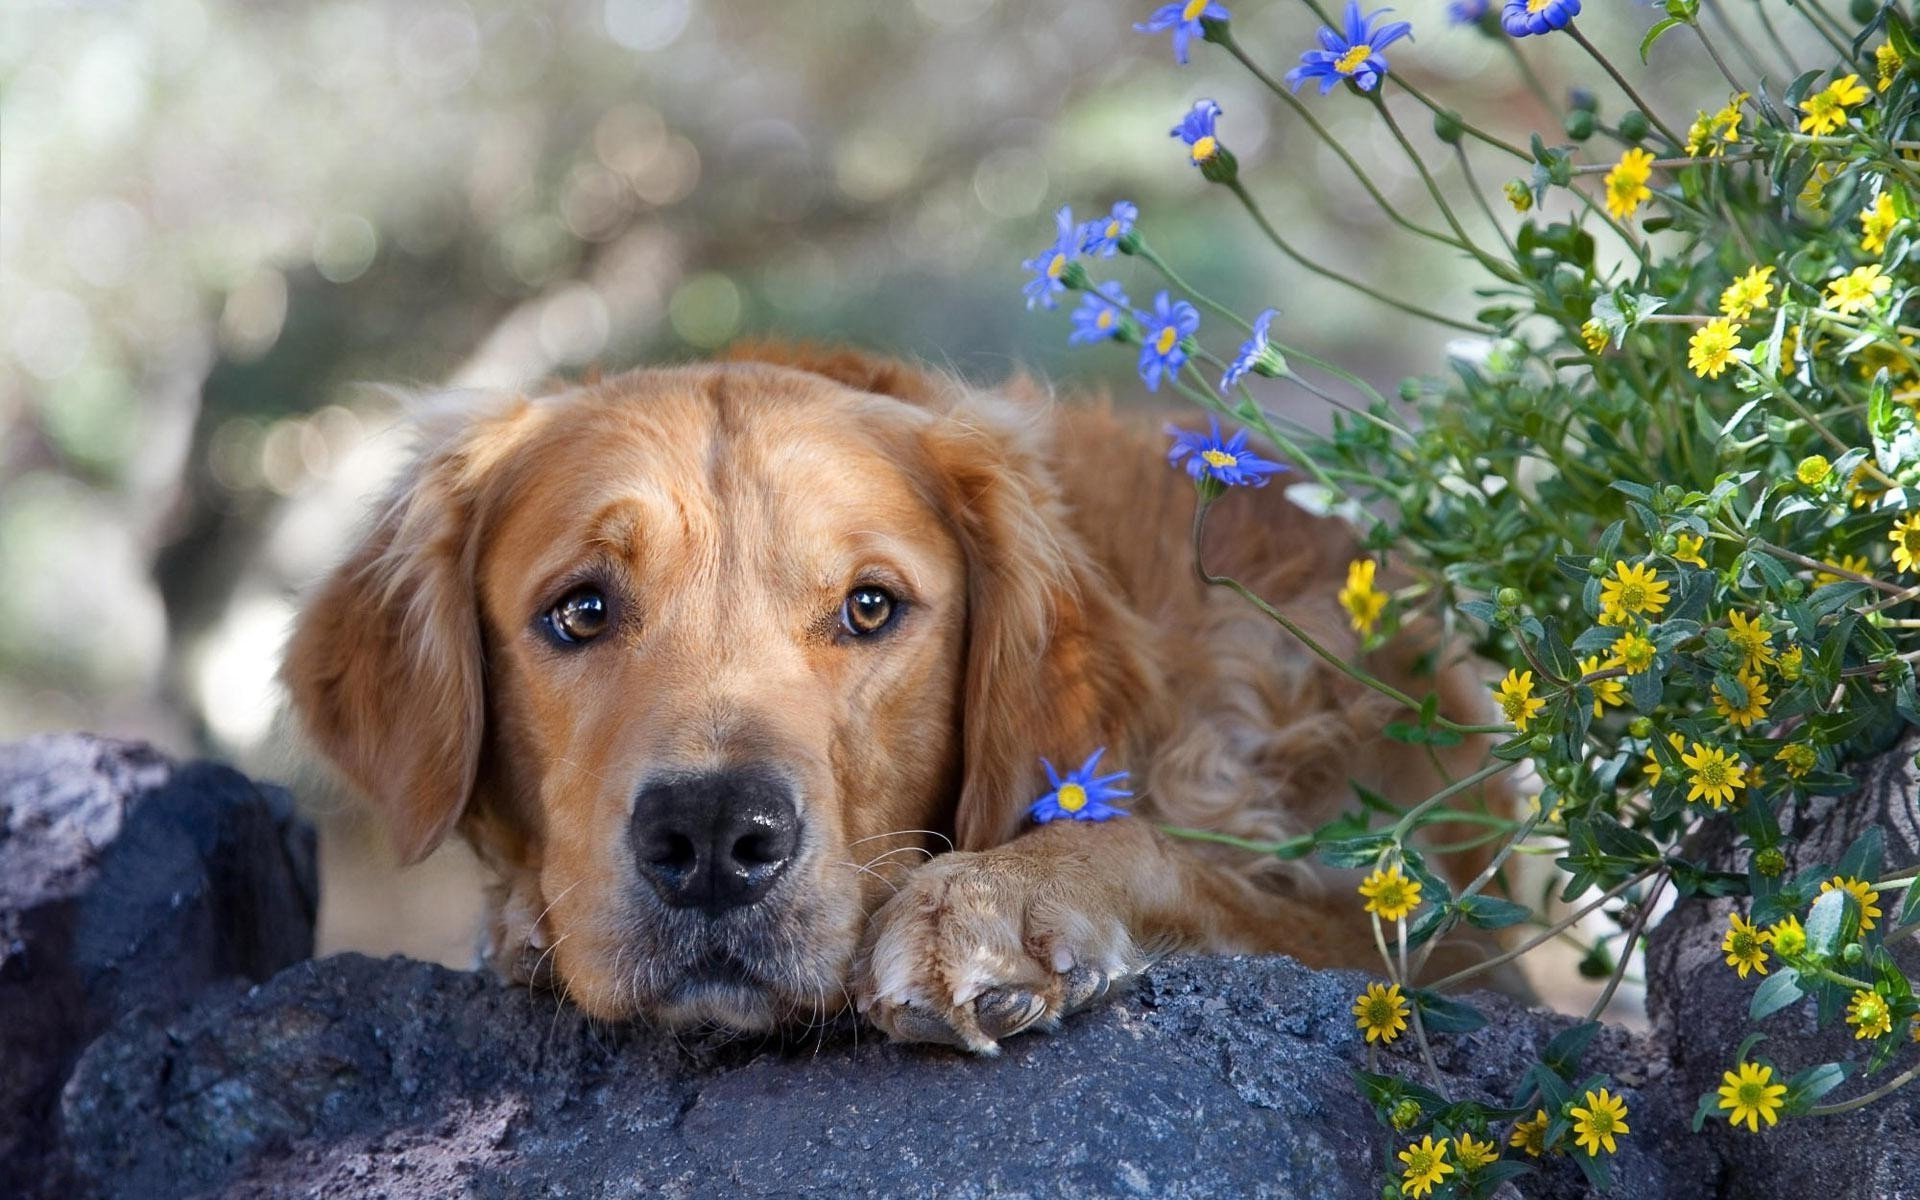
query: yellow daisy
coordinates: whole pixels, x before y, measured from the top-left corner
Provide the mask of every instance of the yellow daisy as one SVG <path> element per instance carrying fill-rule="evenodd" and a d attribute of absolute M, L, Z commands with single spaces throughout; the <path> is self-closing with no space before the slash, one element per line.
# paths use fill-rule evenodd
<path fill-rule="evenodd" d="M 1638 148 L 1628 148 L 1614 167 L 1604 176 L 1606 209 L 1617 219 L 1624 220 L 1630 218 L 1644 202 L 1650 199 L 1653 194 L 1647 185 L 1655 157 L 1649 152 Z"/>
<path fill-rule="evenodd" d="M 1364 1032 L 1366 1041 L 1390 1044 L 1407 1028 L 1408 1004 L 1398 984 L 1384 985 L 1376 983 L 1369 985 L 1364 993 L 1357 997 L 1352 1007 L 1356 1027 Z"/>
<path fill-rule="evenodd" d="M 1916 512 L 1896 521 L 1889 535 L 1894 548 L 1892 554 L 1895 565 L 1902 571 L 1913 571 L 1920 562 L 1920 512 Z"/>
<path fill-rule="evenodd" d="M 1462 1170 L 1474 1170 L 1491 1164 L 1499 1158 L 1497 1147 L 1492 1140 L 1476 1141 L 1471 1133 L 1463 1132 L 1454 1139 L 1456 1156 Z"/>
<path fill-rule="evenodd" d="M 1889 43 L 1883 43 L 1875 49 L 1876 91 L 1883 92 L 1887 90 L 1897 76 L 1902 64 L 1898 51 Z"/>
<path fill-rule="evenodd" d="M 1805 776 L 1817 762 L 1817 752 L 1809 744 L 1796 742 L 1782 746 L 1775 754 L 1775 761 L 1779 762 L 1789 777 L 1797 779 Z"/>
<path fill-rule="evenodd" d="M 1723 1072 L 1724 1082 L 1718 1093 L 1721 1109 L 1729 1114 L 1729 1125 L 1737 1126 L 1744 1121 L 1751 1132 L 1757 1133 L 1762 1120 L 1769 1126 L 1776 1124 L 1788 1089 L 1786 1085 L 1773 1083 L 1772 1067 L 1748 1062 L 1739 1064 L 1737 1072 Z"/>
<path fill-rule="evenodd" d="M 1789 682 L 1797 681 L 1801 676 L 1804 652 L 1802 646 L 1794 645 L 1780 656 L 1778 668 L 1783 678 Z"/>
<path fill-rule="evenodd" d="M 1403 1195 L 1415 1197 L 1426 1196 L 1445 1176 L 1454 1172 L 1454 1165 L 1446 1161 L 1447 1143 L 1427 1135 L 1419 1142 L 1411 1144 L 1397 1156 L 1404 1165 L 1401 1188 Z"/>
<path fill-rule="evenodd" d="M 1707 747 L 1695 741 L 1691 753 L 1682 753 L 1682 761 L 1689 772 L 1690 789 L 1686 798 L 1689 802 L 1702 799 L 1715 809 L 1735 798 L 1735 792 L 1746 787 L 1745 767 L 1738 758 L 1716 747 Z"/>
<path fill-rule="evenodd" d="M 1395 863 L 1384 870 L 1376 870 L 1365 877 L 1357 889 L 1366 900 L 1365 911 L 1376 914 L 1388 921 L 1396 921 L 1411 913 L 1421 902 L 1421 883 L 1403 875 L 1399 866 Z"/>
<path fill-rule="evenodd" d="M 1374 586 L 1378 562 L 1372 559 L 1359 559 L 1350 563 L 1345 587 L 1338 592 L 1338 601 L 1349 614 L 1353 628 L 1364 636 L 1371 634 L 1386 605 L 1388 597 Z"/>
<path fill-rule="evenodd" d="M 1880 894 L 1871 888 L 1867 881 L 1856 877 L 1837 875 L 1822 884 L 1820 890 L 1822 895 L 1835 890 L 1843 890 L 1852 894 L 1857 901 L 1860 912 L 1860 932 L 1864 934 L 1873 929 L 1882 912 L 1877 903 Z"/>
<path fill-rule="evenodd" d="M 1550 1123 L 1550 1118 L 1544 1109 L 1538 1109 L 1532 1118 L 1516 1123 L 1509 1136 L 1509 1145 L 1523 1149 L 1530 1157 L 1540 1158 L 1546 1151 L 1545 1136 Z"/>
<path fill-rule="evenodd" d="M 1740 336 L 1730 319 L 1714 317 L 1698 329 L 1689 339 L 1688 366 L 1697 376 L 1717 379 L 1736 358 L 1740 345 Z"/>
<path fill-rule="evenodd" d="M 1871 309 L 1879 295 L 1891 289 L 1892 281 L 1884 272 L 1881 264 L 1875 263 L 1859 267 L 1831 281 L 1826 288 L 1827 306 L 1843 316 Z"/>
<path fill-rule="evenodd" d="M 1598 619 L 1602 625 L 1625 625 L 1631 615 L 1657 616 L 1669 602 L 1667 583 L 1658 580 L 1652 568 L 1644 563 L 1630 565 L 1622 561 L 1615 561 L 1615 576 L 1603 579 L 1600 598 L 1602 611 Z"/>
<path fill-rule="evenodd" d="M 1885 998 L 1874 990 L 1859 990 L 1854 992 L 1849 1002 L 1846 1019 L 1847 1023 L 1855 1027 L 1856 1040 L 1881 1037 L 1891 1031 L 1891 1013 Z"/>
<path fill-rule="evenodd" d="M 1531 671 L 1523 672 L 1511 669 L 1498 687 L 1497 698 L 1506 720 L 1512 723 L 1518 731 L 1525 732 L 1530 721 L 1545 705 L 1545 701 L 1532 696 L 1533 682 Z"/>
<path fill-rule="evenodd" d="M 1849 74 L 1832 82 L 1824 89 L 1805 98 L 1799 105 L 1804 115 L 1799 123 L 1799 132 L 1820 135 L 1829 134 L 1840 128 L 1848 119 L 1847 110 L 1867 100 L 1870 94 L 1855 74 Z"/>
<path fill-rule="evenodd" d="M 1630 674 L 1638 674 L 1649 669 L 1654 662 L 1655 648 L 1652 642 L 1637 632 L 1629 631 L 1622 636 L 1613 644 L 1612 652 L 1604 665 L 1624 667 Z"/>
<path fill-rule="evenodd" d="M 1784 959 L 1804 953 L 1807 947 L 1807 942 L 1803 927 L 1797 916 L 1790 914 L 1767 928 L 1767 932 L 1775 953 Z"/>
<path fill-rule="evenodd" d="M 1721 312 L 1729 318 L 1744 319 L 1756 312 L 1768 309 L 1774 285 L 1772 281 L 1774 266 L 1755 266 L 1729 284 L 1722 292 L 1719 303 Z"/>
<path fill-rule="evenodd" d="M 1584 1105 L 1571 1108 L 1576 1144 L 1592 1155 L 1599 1155 L 1603 1146 L 1607 1153 L 1616 1153 L 1615 1137 L 1631 1132 L 1625 1120 L 1628 1114 L 1624 1101 L 1618 1097 L 1611 1096 L 1606 1088 L 1586 1092 Z"/>
<path fill-rule="evenodd" d="M 1740 978 L 1746 978 L 1751 969 L 1762 975 L 1767 974 L 1767 957 L 1766 948 L 1771 936 L 1767 931 L 1757 929 L 1736 911 L 1730 915 L 1728 928 L 1720 948 L 1726 953 L 1726 964 L 1736 969 Z"/>
<path fill-rule="evenodd" d="M 1869 560 L 1863 555 L 1849 554 L 1842 556 L 1838 564 L 1839 569 L 1863 576 L 1868 573 L 1870 566 Z M 1816 572 L 1814 578 L 1815 585 L 1820 586 L 1847 581 L 1845 576 L 1829 572 Z"/>
<path fill-rule="evenodd" d="M 1705 569 L 1708 565 L 1700 552 L 1703 548 L 1706 540 L 1705 536 L 1685 533 L 1675 534 L 1676 547 L 1672 557 L 1677 561 Z"/>
<path fill-rule="evenodd" d="M 1749 671 L 1741 671 L 1735 676 L 1746 691 L 1745 703 L 1736 707 L 1715 683 L 1712 693 L 1714 707 L 1719 716 L 1744 730 L 1750 728 L 1755 722 L 1766 719 L 1770 697 L 1767 685 L 1762 677 Z"/>
<path fill-rule="evenodd" d="M 1610 334 L 1602 323 L 1596 319 L 1587 319 L 1580 328 L 1580 336 L 1583 343 L 1591 353 L 1599 354 L 1606 348 L 1610 340 Z"/>
<path fill-rule="evenodd" d="M 1803 458 L 1796 466 L 1796 477 L 1801 484 L 1810 488 L 1818 486 L 1828 478 L 1831 472 L 1831 462 L 1824 456 L 1816 454 Z"/>
<path fill-rule="evenodd" d="M 1592 681 L 1587 685 L 1594 695 L 1593 716 L 1597 719 L 1603 715 L 1603 705 L 1619 706 L 1625 702 L 1625 682 L 1617 676 L 1604 679 Z M 1597 655 L 1580 660 L 1579 664 L 1582 675 L 1591 675 L 1603 669 L 1601 659 Z"/>
<path fill-rule="evenodd" d="M 1650 746 L 1645 755 L 1644 771 L 1651 785 L 1659 786 L 1663 777 L 1663 769 Z M 1684 751 L 1685 742 L 1679 733 L 1669 732 L 1666 736 L 1669 744 L 1674 751 L 1679 752 Z"/>
<path fill-rule="evenodd" d="M 1891 193 L 1883 189 L 1872 203 L 1862 208 L 1859 218 L 1862 227 L 1861 248 L 1864 253 L 1879 254 L 1885 249 L 1886 241 L 1898 222 Z"/>
<path fill-rule="evenodd" d="M 1768 619 L 1764 614 L 1750 618 L 1738 610 L 1729 613 L 1728 640 L 1742 653 L 1750 670 L 1775 663 L 1776 657 L 1771 646 Z"/>

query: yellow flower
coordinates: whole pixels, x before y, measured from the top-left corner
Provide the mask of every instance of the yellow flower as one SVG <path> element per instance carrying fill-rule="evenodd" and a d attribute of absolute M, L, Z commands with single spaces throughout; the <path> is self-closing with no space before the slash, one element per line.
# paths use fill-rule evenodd
<path fill-rule="evenodd" d="M 1866 310 L 1874 306 L 1876 296 L 1891 289 L 1892 282 L 1879 263 L 1859 267 L 1831 281 L 1826 290 L 1827 303 L 1837 314 L 1846 315 Z"/>
<path fill-rule="evenodd" d="M 1920 561 L 1920 511 L 1896 521 L 1889 535 L 1894 547 L 1892 554 L 1895 565 L 1902 571 L 1912 571 Z"/>
<path fill-rule="evenodd" d="M 1762 975 L 1767 974 L 1767 958 L 1766 947 L 1771 935 L 1754 927 L 1750 922 L 1736 912 L 1730 915 L 1728 928 L 1721 946 L 1726 955 L 1726 963 L 1736 969 L 1740 978 L 1746 978 L 1751 969 Z"/>
<path fill-rule="evenodd" d="M 1854 992 L 1848 1006 L 1846 1022 L 1856 1028 L 1855 1036 L 1857 1040 L 1882 1036 L 1891 1031 L 1891 1013 L 1884 997 L 1874 990 L 1859 990 Z"/>
<path fill-rule="evenodd" d="M 1593 354 L 1598 354 L 1605 350 L 1610 340 L 1610 335 L 1604 325 L 1597 319 L 1590 318 L 1581 326 L 1580 336 L 1583 343 Z"/>
<path fill-rule="evenodd" d="M 1545 1109 L 1538 1109 L 1532 1118 L 1516 1123 L 1509 1137 L 1509 1145 L 1523 1149 L 1529 1156 L 1539 1158 L 1546 1151 L 1545 1134 L 1551 1122 Z"/>
<path fill-rule="evenodd" d="M 1644 771 L 1650 783 L 1657 786 L 1661 783 L 1663 776 L 1663 768 L 1655 756 L 1650 745 L 1645 757 Z M 1678 733 L 1670 732 L 1666 736 L 1669 744 L 1676 753 L 1685 749 L 1685 741 Z"/>
<path fill-rule="evenodd" d="M 1898 74 L 1903 63 L 1897 51 L 1890 42 L 1882 44 L 1875 49 L 1876 91 L 1882 92 L 1886 91 Z"/>
<path fill-rule="evenodd" d="M 1769 1126 L 1776 1124 L 1788 1089 L 1786 1085 L 1773 1083 L 1772 1067 L 1748 1062 L 1739 1064 L 1737 1072 L 1724 1072 L 1723 1085 L 1719 1090 L 1720 1108 L 1729 1114 L 1729 1125 L 1737 1126 L 1744 1121 L 1751 1132 L 1757 1133 L 1762 1120 Z"/>
<path fill-rule="evenodd" d="M 1408 1005 L 1398 984 L 1383 985 L 1376 983 L 1369 985 L 1364 993 L 1355 999 L 1352 1009 L 1357 1028 L 1365 1032 L 1367 1042 L 1392 1043 L 1407 1027 Z"/>
<path fill-rule="evenodd" d="M 1769 927 L 1768 931 L 1775 953 L 1785 958 L 1803 953 L 1808 947 L 1803 927 L 1796 916 L 1790 914 Z"/>
<path fill-rule="evenodd" d="M 1630 674 L 1638 674 L 1648 669 L 1652 664 L 1655 652 L 1653 643 L 1636 632 L 1628 632 L 1618 639 L 1612 647 L 1612 654 L 1603 665 L 1624 667 Z"/>
<path fill-rule="evenodd" d="M 1650 152 L 1637 148 L 1628 148 L 1614 167 L 1604 176 L 1606 209 L 1616 218 L 1623 220 L 1630 218 L 1641 204 L 1650 199 L 1652 194 L 1647 185 L 1654 159 Z"/>
<path fill-rule="evenodd" d="M 1748 669 L 1775 663 L 1776 658 L 1771 646 L 1767 618 L 1763 615 L 1751 618 L 1736 610 L 1729 613 L 1728 641 L 1743 653 Z"/>
<path fill-rule="evenodd" d="M 1849 74 L 1836 80 L 1820 91 L 1805 98 L 1799 106 L 1804 114 L 1799 124 L 1799 132 L 1820 135 L 1829 134 L 1840 128 L 1848 118 L 1847 109 L 1866 101 L 1870 94 L 1855 74 Z"/>
<path fill-rule="evenodd" d="M 1853 508 L 1872 507 L 1888 490 L 1870 473 L 1873 465 L 1869 462 L 1862 462 L 1854 470 L 1850 478 L 1852 493 L 1850 504 Z"/>
<path fill-rule="evenodd" d="M 1871 204 L 1864 207 L 1858 216 L 1862 227 L 1861 250 L 1866 253 L 1879 254 L 1885 249 L 1886 240 L 1898 222 L 1890 192 L 1882 190 Z"/>
<path fill-rule="evenodd" d="M 1363 879 L 1358 888 L 1359 893 L 1366 898 L 1365 911 L 1376 914 L 1388 921 L 1396 921 L 1411 913 L 1421 902 L 1421 883 L 1404 876 L 1396 863 L 1385 870 L 1375 870 Z"/>
<path fill-rule="evenodd" d="M 1718 809 L 1722 804 L 1733 800 L 1736 790 L 1746 787 L 1745 767 L 1738 758 L 1715 747 L 1707 747 L 1695 741 L 1691 753 L 1681 754 L 1682 762 L 1688 770 L 1691 787 L 1687 796 L 1688 802 L 1703 798 L 1713 808 Z"/>
<path fill-rule="evenodd" d="M 1585 1094 L 1585 1105 L 1571 1108 L 1576 1144 L 1592 1155 L 1599 1155 L 1602 1145 L 1609 1154 L 1616 1152 L 1615 1137 L 1631 1132 L 1625 1121 L 1628 1114 L 1624 1101 L 1611 1095 L 1605 1087 Z"/>
<path fill-rule="evenodd" d="M 1404 1165 L 1401 1188 L 1403 1195 L 1415 1197 L 1425 1196 L 1447 1175 L 1454 1172 L 1454 1166 L 1446 1161 L 1447 1144 L 1443 1141 L 1436 1142 L 1431 1135 L 1426 1135 L 1420 1142 L 1411 1144 L 1397 1156 Z"/>
<path fill-rule="evenodd" d="M 1774 284 L 1770 281 L 1775 269 L 1771 266 L 1756 266 L 1737 278 L 1723 290 L 1719 302 L 1721 312 L 1729 318 L 1744 319 L 1756 312 L 1768 309 Z"/>
<path fill-rule="evenodd" d="M 1818 486 L 1828 478 L 1831 472 L 1831 463 L 1826 457 L 1816 454 L 1802 459 L 1796 467 L 1796 478 L 1805 486 L 1810 488 Z"/>
<path fill-rule="evenodd" d="M 1804 743 L 1789 743 L 1775 752 L 1775 760 L 1782 765 L 1789 777 L 1798 779 L 1804 777 L 1817 762 L 1817 754 L 1813 747 Z"/>
<path fill-rule="evenodd" d="M 1668 584 L 1657 579 L 1651 567 L 1644 563 L 1630 565 L 1622 561 L 1615 561 L 1615 576 L 1602 580 L 1600 625 L 1626 625 L 1630 615 L 1641 614 L 1657 616 L 1668 603 Z"/>
<path fill-rule="evenodd" d="M 1684 143 L 1684 154 L 1689 157 L 1720 153 L 1722 148 L 1715 143 L 1712 119 L 1704 110 L 1697 110 L 1697 115 L 1689 126 Z"/>
<path fill-rule="evenodd" d="M 1852 894 L 1857 901 L 1860 912 L 1860 933 L 1872 931 L 1878 918 L 1884 914 L 1877 904 L 1879 893 L 1871 888 L 1868 881 L 1855 877 L 1837 875 L 1821 884 L 1821 895 L 1837 890 L 1843 890 Z"/>
<path fill-rule="evenodd" d="M 1456 1155 L 1462 1170 L 1474 1170 L 1491 1164 L 1499 1159 L 1497 1148 L 1493 1141 L 1476 1141 L 1471 1133 L 1463 1132 L 1454 1140 Z"/>
<path fill-rule="evenodd" d="M 1791 682 L 1797 681 L 1802 673 L 1803 657 L 1803 647 L 1794 645 L 1781 655 L 1778 665 L 1781 674 L 1786 681 Z"/>
<path fill-rule="evenodd" d="M 1541 708 L 1545 707 L 1545 701 L 1532 696 L 1533 683 L 1531 671 L 1521 672 L 1511 669 L 1497 689 L 1497 698 L 1506 719 L 1513 724 L 1518 731 L 1525 732 L 1528 724 Z"/>
<path fill-rule="evenodd" d="M 1597 719 L 1603 716 L 1603 705 L 1619 706 L 1625 702 L 1625 684 L 1620 677 L 1611 677 L 1604 679 L 1591 681 L 1588 685 L 1594 695 L 1593 716 Z M 1580 660 L 1579 664 L 1582 675 L 1594 674 L 1602 669 L 1601 659 L 1597 655 Z"/>
<path fill-rule="evenodd" d="M 1349 614 L 1353 628 L 1364 636 L 1371 634 L 1386 605 L 1388 597 L 1374 586 L 1378 562 L 1372 559 L 1358 559 L 1349 564 L 1346 586 L 1338 592 L 1338 601 Z"/>
<path fill-rule="evenodd" d="M 1869 560 L 1863 555 L 1848 554 L 1841 557 L 1838 565 L 1839 569 L 1862 575 L 1866 575 L 1870 568 Z M 1844 576 L 1828 572 L 1816 572 L 1814 578 L 1815 586 L 1822 586 L 1847 581 Z"/>
<path fill-rule="evenodd" d="M 1705 536 L 1685 533 L 1675 534 L 1676 547 L 1673 556 L 1676 561 L 1702 568 L 1707 567 L 1707 563 L 1700 553 L 1706 541 Z"/>
<path fill-rule="evenodd" d="M 1750 99 L 1749 93 L 1739 92 L 1731 95 L 1729 103 L 1710 117 L 1711 128 L 1717 132 L 1719 143 L 1733 143 L 1739 141 L 1739 126 L 1744 115 L 1742 108 Z M 1716 144 L 1708 147 L 1708 154 L 1721 154 L 1724 150 L 1724 144 Z"/>
<path fill-rule="evenodd" d="M 1730 319 L 1714 318 L 1694 332 L 1689 341 L 1688 365 L 1697 376 L 1717 379 L 1736 356 L 1735 352 L 1740 348 L 1740 336 Z"/>
<path fill-rule="evenodd" d="M 1517 214 L 1525 214 L 1533 207 L 1533 193 L 1526 182 L 1518 178 L 1513 178 L 1503 185 L 1503 193 L 1510 205 Z"/>

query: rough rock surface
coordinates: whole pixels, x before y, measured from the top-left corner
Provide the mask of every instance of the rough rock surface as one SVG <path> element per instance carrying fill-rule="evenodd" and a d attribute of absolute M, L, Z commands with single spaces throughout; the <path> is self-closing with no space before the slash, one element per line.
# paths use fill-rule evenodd
<path fill-rule="evenodd" d="M 60 1089 L 76 1056 L 108 1023 L 137 1008 L 173 1011 L 222 978 L 260 979 L 311 954 L 315 888 L 311 831 L 295 819 L 285 795 L 259 788 L 231 769 L 208 763 L 178 765 L 147 746 L 64 734 L 0 746 L 0 1196 L 59 1191 L 57 1164 L 49 1158 Z"/>
<path fill-rule="evenodd" d="M 1754 1200 L 1804 1200 L 1815 1186 L 1820 1200 L 1920 1200 L 1920 1088 L 1911 1086 L 1884 1101 L 1841 1116 L 1787 1121 L 1758 1136 L 1710 1120 L 1704 1133 L 1726 1166 L 1726 1195 Z M 1694 1098 L 1717 1088 L 1749 1026 L 1746 1014 L 1759 979 L 1742 980 L 1726 966 L 1720 946 L 1733 902 L 1682 904 L 1653 930 L 1648 944 L 1649 1010 L 1671 1056 L 1678 1081 Z M 1837 863 L 1864 828 L 1878 823 L 1886 837 L 1887 864 L 1920 862 L 1920 776 L 1913 765 L 1917 739 L 1855 768 L 1863 787 L 1844 797 L 1816 797 L 1783 813 L 1790 876 L 1818 862 Z M 1849 1030 L 1838 1023 L 1818 1031 L 1810 1004 L 1802 1003 L 1776 1013 L 1757 1027 L 1770 1038 L 1759 1051 L 1788 1073 L 1824 1062 L 1864 1059 Z M 1745 871 L 1748 859 L 1724 824 L 1710 827 L 1688 854 L 1722 869 Z M 1831 1103 L 1869 1090 L 1913 1061 L 1904 1054 L 1890 1070 L 1864 1083 L 1856 1076 L 1826 1098 Z M 1911 978 L 1920 971 L 1920 940 L 1907 938 L 1894 953 Z M 1827 1164 L 1832 1168 L 1810 1171 L 1809 1164 Z"/>
<path fill-rule="evenodd" d="M 937 1048 L 898 1047 L 839 1030 L 784 1046 L 687 1044 L 645 1029 L 596 1026 L 552 998 L 424 964 L 346 955 L 296 967 L 244 994 L 237 988 L 172 1019 L 136 1016 L 100 1039 L 79 1064 L 64 1101 L 67 1130 L 84 1195 L 149 1200 L 216 1192 L 229 1196 L 381 1196 L 1288 1197 L 1373 1200 L 1379 1128 L 1355 1091 L 1350 1072 L 1366 1055 L 1347 1011 L 1361 976 L 1308 970 L 1284 958 L 1189 959 L 1162 965 L 1133 994 L 1069 1022 L 1059 1035 L 1013 1038 L 1000 1058 L 980 1060 Z M 1646 1136 L 1622 1144 L 1622 1197 L 1706 1195 L 1715 1169 L 1696 1141 L 1653 1132 L 1685 1125 L 1665 1089 L 1652 1085 L 1627 1091 Z M 1568 1021 L 1483 996 L 1495 1023 L 1444 1048 L 1450 1087 L 1509 1077 Z M 1590 1051 L 1594 1064 L 1646 1082 L 1644 1042 L 1609 1030 Z M 1563 1163 L 1549 1184 L 1530 1183 L 1529 1194 L 1580 1195 L 1577 1173 Z"/>

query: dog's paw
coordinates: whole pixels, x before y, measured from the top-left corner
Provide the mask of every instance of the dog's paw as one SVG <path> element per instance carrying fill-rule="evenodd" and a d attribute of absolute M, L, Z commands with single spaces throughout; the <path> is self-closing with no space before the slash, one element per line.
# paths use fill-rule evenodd
<path fill-rule="evenodd" d="M 856 1006 L 871 1022 L 895 1040 L 950 1044 L 983 1054 L 997 1053 L 1000 1040 L 1025 1031 L 1051 1029 L 1066 1015 L 1097 1002 L 1144 968 L 1147 961 L 1128 931 L 1122 891 L 1080 864 L 1056 864 L 1004 850 L 944 855 L 909 874 L 896 894 L 872 916 L 854 978 Z"/>

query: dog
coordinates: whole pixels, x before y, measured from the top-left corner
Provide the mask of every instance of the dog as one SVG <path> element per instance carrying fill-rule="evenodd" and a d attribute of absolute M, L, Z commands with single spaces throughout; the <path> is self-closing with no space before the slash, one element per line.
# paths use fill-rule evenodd
<path fill-rule="evenodd" d="M 1406 805 L 1477 764 L 1485 746 L 1409 747 L 1382 732 L 1403 710 L 1337 671 L 1247 602 L 1195 574 L 1195 487 L 1168 459 L 1160 420 L 1058 401 L 1028 377 L 986 390 L 905 362 L 832 347 L 760 343 L 696 365 L 651 369 L 465 406 L 423 422 L 421 453 L 357 546 L 303 608 L 282 671 L 306 736 L 377 809 L 403 861 L 416 861 L 457 830 L 496 875 L 489 957 L 510 978 L 549 982 L 593 1017 L 766 1031 L 855 1009 L 891 1037 L 992 1052 L 1013 1033 L 1052 1026 L 1171 951 L 1284 952 L 1317 967 L 1378 963 L 1351 878 L 1234 846 L 1169 835 L 1167 826 L 1268 843 L 1311 829 L 1347 808 L 1356 783 Z M 1345 522 L 1308 514 L 1271 488 L 1237 489 L 1214 505 L 1203 531 L 1206 568 L 1238 578 L 1343 657 L 1360 650 L 1335 594 L 1357 547 Z M 1367 658 L 1371 670 L 1470 719 L 1487 707 L 1486 689 L 1465 661 L 1434 666 L 1437 643 L 1416 626 Z M 1128 772 L 1130 812 L 1109 820 L 1030 820 L 1047 764 L 1075 765 L 1104 748 L 1103 770 Z"/>

